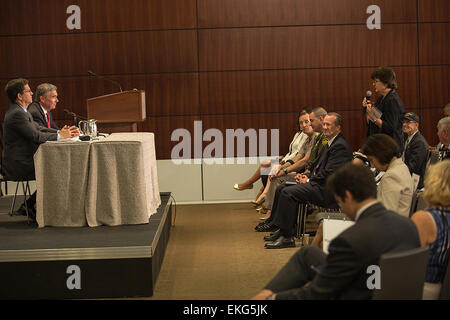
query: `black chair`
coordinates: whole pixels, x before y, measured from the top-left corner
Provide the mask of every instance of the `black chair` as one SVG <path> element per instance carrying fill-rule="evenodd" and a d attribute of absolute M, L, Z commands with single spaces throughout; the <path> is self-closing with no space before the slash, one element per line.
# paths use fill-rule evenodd
<path fill-rule="evenodd" d="M 31 193 L 29 185 L 29 180 L 20 180 L 14 181 L 17 179 L 12 179 L 14 180 L 8 180 L 11 181 L 16 182 L 16 188 L 13 199 L 12 204 L 11 202 L 10 213 L 9 211 L 10 216 L 13 216 L 14 209 L 18 190 L 19 184 L 22 184 L 22 190 L 25 198 L 24 201 L 26 211 L 28 220 L 28 222 L 30 217 L 29 213 L 31 209 L 32 208 L 28 208 L 27 201 L 27 196 L 31 198 Z"/>
<path fill-rule="evenodd" d="M 381 256 L 379 264 L 380 269 L 381 289 L 374 289 L 372 300 L 422 300 L 423 292 L 429 252 L 429 247 L 426 246 L 400 252 L 386 253 Z"/>
<path fill-rule="evenodd" d="M 447 270 L 443 280 L 439 297 L 439 300 L 450 300 L 450 263 L 447 262 Z"/>

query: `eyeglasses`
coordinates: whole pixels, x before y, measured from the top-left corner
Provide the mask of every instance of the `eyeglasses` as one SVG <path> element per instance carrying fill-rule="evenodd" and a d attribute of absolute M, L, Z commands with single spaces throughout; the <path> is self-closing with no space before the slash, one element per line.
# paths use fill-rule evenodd
<path fill-rule="evenodd" d="M 32 90 L 30 89 L 28 90 L 24 90 L 23 93 L 28 93 L 28 92 L 32 93 Z"/>

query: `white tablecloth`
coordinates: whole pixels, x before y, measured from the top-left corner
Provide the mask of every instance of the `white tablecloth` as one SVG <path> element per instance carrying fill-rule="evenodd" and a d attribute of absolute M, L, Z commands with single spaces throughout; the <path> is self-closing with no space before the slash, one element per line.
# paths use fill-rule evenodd
<path fill-rule="evenodd" d="M 154 141 L 154 133 L 114 133 L 106 138 L 89 142 L 48 142 L 41 145 L 36 153 L 34 158 L 36 174 L 37 194 L 37 213 L 36 217 L 39 227 L 50 226 L 93 226 L 106 225 L 110 226 L 148 223 L 149 217 L 155 213 L 161 202 L 159 192 Z"/>

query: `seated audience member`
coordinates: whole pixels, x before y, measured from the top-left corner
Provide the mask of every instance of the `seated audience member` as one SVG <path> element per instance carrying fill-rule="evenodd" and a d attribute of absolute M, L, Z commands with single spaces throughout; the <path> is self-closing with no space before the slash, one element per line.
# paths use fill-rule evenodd
<path fill-rule="evenodd" d="M 444 117 L 446 117 L 450 116 L 450 103 L 449 103 L 445 105 L 443 109 Z"/>
<path fill-rule="evenodd" d="M 5 113 L 3 139 L 4 137 L 3 162 L 3 168 L 6 179 L 11 181 L 24 180 L 35 180 L 34 162 L 33 157 L 39 145 L 47 141 L 78 136 L 79 134 L 78 128 L 74 127 L 65 127 L 58 131 L 57 129 L 43 127 L 34 122 L 30 114 L 27 110 L 32 101 L 32 93 L 26 79 L 15 79 L 8 82 L 5 88 L 6 93 L 11 103 L 9 110 Z M 28 213 L 31 218 L 35 218 L 35 212 L 36 192 L 27 200 Z"/>
<path fill-rule="evenodd" d="M 406 217 L 409 217 L 414 187 L 414 183 L 406 165 L 399 159 L 395 157 L 397 146 L 394 140 L 386 134 L 375 134 L 367 138 L 362 148 L 373 167 L 384 174 L 375 176 L 375 180 L 378 185 L 377 190 L 377 200 L 381 202 L 387 209 L 398 213 Z M 322 249 L 323 237 L 323 224 L 321 220 L 312 244 Z M 353 162 L 356 164 L 361 165 L 361 162 Z"/>
<path fill-rule="evenodd" d="M 28 108 L 28 112 L 32 115 L 33 119 L 37 123 L 42 126 L 59 130 L 59 127 L 55 123 L 52 116 L 51 111 L 55 109 L 58 102 L 58 98 L 57 87 L 51 84 L 44 83 L 39 85 L 36 90 L 36 97 L 34 102 L 30 104 Z"/>
<path fill-rule="evenodd" d="M 371 265 L 378 265 L 380 257 L 383 253 L 407 250 L 419 247 L 420 243 L 417 229 L 412 221 L 386 209 L 376 198 L 377 191 L 373 175 L 368 167 L 351 163 L 347 163 L 327 179 L 327 187 L 333 194 L 341 209 L 355 224 L 344 231 L 330 243 L 328 256 L 319 248 L 312 246 L 306 246 L 297 251 L 288 262 L 268 284 L 252 299 L 274 299 L 278 300 L 291 299 L 311 300 L 316 299 L 370 299 L 373 293 L 367 286 L 368 277 L 367 268 Z"/>
<path fill-rule="evenodd" d="M 352 152 L 347 142 L 341 133 L 342 121 L 342 117 L 338 114 L 333 112 L 327 114 L 324 120 L 323 127 L 323 133 L 328 138 L 328 142 L 316 163 L 312 172 L 304 175 L 300 178 L 297 178 L 297 184 L 288 186 L 282 185 L 277 188 L 271 215 L 271 221 L 267 224 L 256 228 L 257 231 L 275 231 L 278 227 L 278 230 L 264 240 L 273 242 L 266 243 L 265 248 L 270 249 L 276 249 L 295 246 L 294 235 L 298 209 L 299 205 L 307 202 L 324 207 L 333 208 L 338 207 L 333 195 L 325 190 L 326 179 L 337 169 L 344 164 L 352 160 Z"/>
<path fill-rule="evenodd" d="M 267 206 L 272 204 L 268 202 L 268 192 L 273 189 L 273 184 L 277 185 L 278 180 L 274 180 L 273 178 L 276 172 L 283 172 L 283 176 L 282 180 L 285 181 L 291 177 L 295 176 L 295 173 L 288 173 L 287 168 L 291 167 L 296 164 L 300 162 L 306 164 L 310 157 L 310 153 L 313 146 L 315 142 L 317 135 L 314 131 L 311 125 L 310 116 L 307 111 L 302 111 L 300 115 L 300 128 L 307 137 L 299 148 L 297 156 L 293 160 L 290 160 L 279 166 L 274 167 L 272 171 L 269 175 L 269 179 L 261 196 L 259 197 L 258 202 L 264 202 L 264 211 L 270 208 Z M 260 211 L 261 214 L 266 212 Z"/>
<path fill-rule="evenodd" d="M 267 190 L 267 194 L 265 206 L 268 210 L 266 214 L 263 218 L 264 220 L 270 218 L 276 190 L 279 186 L 285 183 L 294 176 L 295 177 L 297 172 L 310 172 L 318 159 L 323 149 L 323 146 L 328 143 L 328 138 L 323 133 L 323 122 L 328 111 L 321 107 L 317 107 L 312 110 L 309 115 L 312 128 L 317 135 L 311 150 L 308 156 L 278 171 L 275 175 L 270 177 L 272 187 Z M 272 185 L 272 180 L 274 180 L 274 185 Z"/>
<path fill-rule="evenodd" d="M 317 155 L 316 151 L 319 147 L 322 148 L 323 146 L 322 142 L 316 144 L 319 134 L 314 130 L 312 125 L 309 124 L 302 129 L 308 137 L 301 151 L 305 156 L 293 164 L 283 165 L 279 171 L 274 175 L 269 176 L 269 183 L 267 184 L 264 192 L 265 196 L 265 208 L 268 210 L 265 216 L 260 219 L 266 219 L 270 216 L 270 212 L 272 208 L 273 200 L 275 193 L 277 187 L 285 182 L 290 179 L 294 179 L 296 172 L 295 173 L 296 167 L 300 169 L 305 167 L 309 161 L 309 159 L 314 159 Z M 310 115 L 305 112 L 304 117 L 309 119 Z M 315 121 L 319 123 L 320 128 L 322 128 L 322 121 Z M 313 152 L 314 156 L 310 157 Z M 321 131 L 322 138 L 324 137 Z"/>
<path fill-rule="evenodd" d="M 292 162 L 293 164 L 295 158 L 298 157 L 298 153 L 300 149 L 304 143 L 307 139 L 307 135 L 302 132 L 301 127 L 301 117 L 299 114 L 298 121 L 298 126 L 299 130 L 294 136 L 291 142 L 289 147 L 289 151 L 283 158 L 279 160 L 279 164 L 274 164 L 269 160 L 263 163 L 261 163 L 255 173 L 246 181 L 240 184 L 235 184 L 233 189 L 240 191 L 253 188 L 253 184 L 263 176 L 268 176 L 273 166 L 277 166 L 280 164 L 284 164 L 287 162 Z M 264 187 L 267 183 L 263 183 Z"/>
<path fill-rule="evenodd" d="M 437 133 L 438 136 L 440 141 L 437 147 L 437 151 L 438 151 L 440 155 L 439 156 L 440 160 L 450 159 L 449 144 L 450 146 L 450 117 L 445 117 L 440 120 L 437 125 L 438 132 Z"/>
<path fill-rule="evenodd" d="M 290 173 L 299 172 L 304 172 L 302 171 L 310 172 L 313 165 L 318 158 L 319 158 L 324 146 L 328 141 L 327 137 L 323 133 L 323 122 L 327 113 L 326 109 L 319 107 L 312 110 L 309 115 L 311 126 L 316 133 L 318 134 L 313 145 L 310 153 L 308 157 L 300 160 L 292 164 L 286 164 L 281 168 L 278 171 L 275 176 L 278 177 L 283 176 Z"/>
<path fill-rule="evenodd" d="M 403 131 L 405 134 L 405 146 L 402 155 L 403 162 L 407 165 L 411 174 L 417 174 L 420 178 L 419 183 L 417 188 L 419 189 L 423 188 L 423 181 L 428 158 L 428 144 L 426 140 L 419 131 L 419 117 L 414 113 L 410 112 L 405 114 L 403 124 Z"/>
<path fill-rule="evenodd" d="M 313 130 L 317 134 L 310 152 L 303 158 L 297 161 L 293 165 L 288 165 L 281 169 L 275 174 L 270 177 L 271 183 L 272 187 L 268 186 L 267 191 L 265 206 L 268 210 L 263 218 L 265 220 L 270 218 L 274 198 L 277 187 L 293 177 L 295 177 L 297 171 L 309 172 L 320 156 L 324 145 L 328 143 L 328 138 L 323 133 L 323 122 L 327 112 L 323 107 L 316 107 L 309 114 L 310 123 Z M 273 182 L 276 185 L 272 185 Z"/>
<path fill-rule="evenodd" d="M 425 180 L 424 198 L 429 206 L 426 210 L 416 212 L 411 219 L 417 226 L 421 244 L 423 246 L 430 245 L 430 250 L 427 269 L 425 287 L 424 285 L 423 299 L 438 299 L 442 282 L 447 269 L 450 252 L 450 164 L 450 160 L 445 160 L 429 167 Z"/>
<path fill-rule="evenodd" d="M 392 138 L 385 134 L 375 134 L 367 138 L 362 148 L 363 153 L 367 156 L 371 163 L 377 170 L 385 172 L 378 185 L 377 200 L 382 202 L 386 208 L 406 217 L 409 217 L 410 208 L 414 191 L 414 183 L 408 168 L 403 161 L 395 156 L 397 151 L 398 146 Z"/>

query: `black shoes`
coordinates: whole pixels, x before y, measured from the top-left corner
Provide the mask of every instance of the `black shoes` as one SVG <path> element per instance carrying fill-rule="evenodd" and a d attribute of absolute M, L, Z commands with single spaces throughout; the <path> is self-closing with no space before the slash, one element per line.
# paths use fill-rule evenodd
<path fill-rule="evenodd" d="M 270 241 L 270 242 L 274 241 L 280 237 L 281 233 L 280 229 L 277 230 L 273 232 L 269 235 L 264 237 L 264 241 Z"/>
<path fill-rule="evenodd" d="M 270 223 L 264 222 L 263 222 L 259 224 L 255 227 L 255 229 L 257 232 L 272 232 L 278 230 L 278 227 L 275 225 L 269 222 Z"/>
<path fill-rule="evenodd" d="M 276 240 L 270 243 L 266 243 L 265 246 L 266 249 L 279 249 L 284 248 L 295 247 L 295 241 L 293 237 L 287 237 L 287 238 L 281 235 L 276 239 Z"/>

